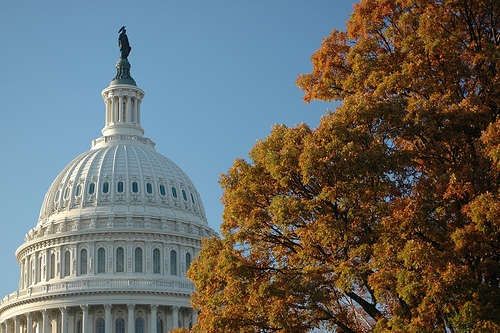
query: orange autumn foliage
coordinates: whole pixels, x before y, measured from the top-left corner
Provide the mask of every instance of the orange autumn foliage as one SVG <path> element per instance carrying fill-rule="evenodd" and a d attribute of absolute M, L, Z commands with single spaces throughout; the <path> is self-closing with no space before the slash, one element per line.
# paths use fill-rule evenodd
<path fill-rule="evenodd" d="M 333 30 L 312 57 L 313 71 L 298 77 L 297 84 L 305 93 L 304 100 L 341 101 L 335 112 L 328 112 L 314 130 L 303 124 L 291 128 L 276 124 L 268 137 L 256 144 L 250 152 L 250 161 L 238 159 L 227 173 L 221 176 L 224 209 L 221 238 L 205 239 L 199 258 L 192 264 L 189 275 L 197 287 L 191 302 L 200 312 L 194 332 L 500 332 L 500 76 L 500 2 L 491 0 L 365 0 L 355 6 L 345 32 Z"/>

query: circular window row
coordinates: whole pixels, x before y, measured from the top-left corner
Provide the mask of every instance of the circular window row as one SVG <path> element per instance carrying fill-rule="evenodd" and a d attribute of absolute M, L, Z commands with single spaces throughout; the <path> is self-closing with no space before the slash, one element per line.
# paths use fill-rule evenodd
<path fill-rule="evenodd" d="M 106 181 L 102 183 L 101 191 L 104 195 L 110 192 L 110 183 Z M 123 193 L 125 188 L 123 181 L 118 181 L 116 185 L 116 189 L 117 193 Z M 92 195 L 96 193 L 96 183 L 93 182 L 88 185 L 88 194 Z M 132 193 L 139 193 L 139 183 L 134 180 L 131 184 L 131 189 Z M 147 194 L 153 194 L 153 184 L 147 181 L 145 190 Z M 80 184 L 78 184 L 75 189 L 74 197 L 80 197 L 82 193 L 82 188 Z M 166 196 L 166 190 L 165 185 L 161 184 L 159 186 L 159 194 L 162 196 Z M 69 197 L 71 191 L 71 187 L 66 187 L 63 194 L 63 198 L 66 199 Z M 177 190 L 173 185 L 171 188 L 172 195 L 174 198 L 178 198 Z M 184 201 L 188 201 L 188 197 L 186 192 L 183 188 L 181 191 Z M 57 190 L 55 198 L 55 201 L 59 201 L 61 194 L 61 190 Z M 195 200 L 193 194 L 189 192 L 190 198 L 192 203 L 195 204 Z"/>

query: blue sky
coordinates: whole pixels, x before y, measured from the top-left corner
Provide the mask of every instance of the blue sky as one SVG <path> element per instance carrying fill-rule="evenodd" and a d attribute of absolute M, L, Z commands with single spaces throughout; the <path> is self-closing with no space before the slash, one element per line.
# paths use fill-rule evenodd
<path fill-rule="evenodd" d="M 219 175 L 229 169 L 235 158 L 245 157 L 257 140 L 265 138 L 274 124 L 293 125 L 304 122 L 314 128 L 323 114 L 335 105 L 320 102 L 304 103 L 302 93 L 295 85 L 296 75 L 312 71 L 310 57 L 333 28 L 343 29 L 354 4 L 351 0 L 287 1 L 283 0 L 152 1 L 123 1 L 2 1 L 0 13 L 0 92 L 2 128 L 0 132 L 0 208 L 0 248 L 4 273 L 0 275 L 0 298 L 18 289 L 19 271 L 13 252 L 23 243 L 24 235 L 36 225 L 44 195 L 53 180 L 74 157 L 89 149 L 91 140 L 100 136 L 104 121 L 104 105 L 100 92 L 109 85 L 115 74 L 115 64 L 119 57 L 117 42 L 119 28 L 125 24 L 132 49 L 129 60 L 132 65 L 131 73 L 137 84 L 146 93 L 141 108 L 145 136 L 156 142 L 156 150 L 171 159 L 187 173 L 201 194 L 210 226 L 218 232 L 223 208 L 220 202 L 222 191 L 218 184 Z"/>

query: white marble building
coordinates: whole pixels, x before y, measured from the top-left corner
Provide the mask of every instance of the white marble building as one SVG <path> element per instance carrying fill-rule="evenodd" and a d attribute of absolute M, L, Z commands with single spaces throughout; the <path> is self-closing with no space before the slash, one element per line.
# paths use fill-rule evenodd
<path fill-rule="evenodd" d="M 126 57 L 121 57 L 116 66 L 117 74 L 108 87 L 102 91 L 105 107 L 105 124 L 101 137 L 92 141 L 90 150 L 80 155 L 68 164 L 56 178 L 46 193 L 37 225 L 26 234 L 24 243 L 17 249 L 16 256 L 20 266 L 19 290 L 4 297 L 0 304 L 0 333 L 165 333 L 176 327 L 190 327 L 196 320 L 196 314 L 190 307 L 190 293 L 195 289 L 186 276 L 187 269 L 201 247 L 200 238 L 215 233 L 208 225 L 200 195 L 187 175 L 173 162 L 155 151 L 154 142 L 143 136 L 144 131 L 141 126 L 141 101 L 144 95 L 130 75 L 130 65 Z"/>

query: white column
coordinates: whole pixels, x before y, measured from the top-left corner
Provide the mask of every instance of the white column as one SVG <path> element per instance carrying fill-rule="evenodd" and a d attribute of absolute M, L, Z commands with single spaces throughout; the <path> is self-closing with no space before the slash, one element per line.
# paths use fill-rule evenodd
<path fill-rule="evenodd" d="M 25 257 L 24 261 L 23 259 L 23 272 L 22 285 L 22 289 L 26 288 L 29 284 L 29 270 L 30 270 L 28 257 Z"/>
<path fill-rule="evenodd" d="M 123 112 L 124 114 L 123 105 L 123 95 L 120 95 L 119 98 L 118 115 L 118 120 L 119 122 L 123 122 Z"/>
<path fill-rule="evenodd" d="M 49 262 L 50 254 L 50 249 L 46 249 L 44 259 L 42 270 L 43 270 L 43 274 L 42 281 L 44 281 L 44 282 L 49 280 L 50 272 Z M 43 332 L 46 333 L 48 332 Z"/>
<path fill-rule="evenodd" d="M 30 312 L 28 312 L 24 315 L 26 315 L 26 333 L 32 333 L 33 330 L 32 315 Z"/>
<path fill-rule="evenodd" d="M 24 289 L 26 282 L 26 276 L 25 271 L 26 261 L 24 260 L 23 259 L 20 263 L 20 273 L 19 290 Z"/>
<path fill-rule="evenodd" d="M 94 311 L 90 311 L 90 305 L 89 308 L 87 323 L 87 331 L 82 331 L 85 333 L 92 333 L 95 331 L 94 318 Z"/>
<path fill-rule="evenodd" d="M 152 304 L 151 306 L 151 310 L 150 329 L 150 333 L 157 333 L 157 313 L 158 305 L 154 304 Z"/>
<path fill-rule="evenodd" d="M 127 324 L 128 330 L 127 328 L 127 333 L 130 333 L 135 332 L 135 328 L 134 313 L 135 305 L 133 304 L 128 304 L 128 311 Z"/>
<path fill-rule="evenodd" d="M 130 96 L 127 97 L 126 110 L 126 115 L 124 120 L 129 123 L 133 122 L 131 120 L 132 97 Z"/>
<path fill-rule="evenodd" d="M 75 333 L 75 311 L 73 310 L 71 311 L 69 311 L 68 322 L 68 333 Z"/>
<path fill-rule="evenodd" d="M 61 315 L 61 333 L 68 333 L 68 326 L 67 319 L 68 311 L 66 307 L 60 307 Z"/>
<path fill-rule="evenodd" d="M 137 98 L 132 98 L 131 103 L 132 101 L 132 117 L 131 121 L 134 123 L 137 123 Z"/>
<path fill-rule="evenodd" d="M 178 316 L 180 307 L 178 306 L 174 306 L 172 307 L 173 321 L 173 327 L 174 329 L 179 327 L 178 325 L 179 319 L 178 321 Z"/>
<path fill-rule="evenodd" d="M 112 333 L 112 320 L 111 313 L 112 305 L 110 304 L 106 304 L 104 305 L 105 313 L 105 333 Z"/>
<path fill-rule="evenodd" d="M 111 120 L 112 122 L 116 122 L 116 112 L 117 114 L 116 108 L 117 110 L 115 101 L 116 97 L 113 95 L 111 99 Z"/>
<path fill-rule="evenodd" d="M 112 106 L 110 95 L 108 94 L 106 97 L 105 101 L 106 111 L 106 125 L 110 123 L 111 122 Z"/>
<path fill-rule="evenodd" d="M 49 333 L 49 327 L 48 316 L 48 312 L 45 308 L 44 310 L 41 310 L 42 316 L 43 317 L 42 322 L 42 332 L 40 333 Z"/>
<path fill-rule="evenodd" d="M 83 333 L 87 333 L 88 331 L 88 307 L 89 309 L 88 305 L 82 305 L 80 306 L 81 308 L 83 313 L 82 324 L 82 331 Z M 46 333 L 45 331 L 44 333 Z"/>
<path fill-rule="evenodd" d="M 137 99 L 137 124 L 140 125 L 140 110 L 141 100 L 139 99 Z"/>
<path fill-rule="evenodd" d="M 38 282 L 40 282 L 44 281 L 43 274 L 43 267 L 44 265 L 43 260 L 44 262 L 43 252 L 41 251 L 40 250 L 37 264 L 38 274 Z"/>
<path fill-rule="evenodd" d="M 34 257 L 35 256 L 31 255 L 29 260 L 28 261 L 28 271 L 29 269 L 28 278 L 28 283 L 26 287 L 28 287 L 34 284 L 34 267 L 33 263 Z"/>
<path fill-rule="evenodd" d="M 65 252 L 63 249 L 63 245 L 59 246 L 56 255 L 56 267 L 55 265 L 56 270 L 55 274 L 56 278 L 63 278 L 64 276 L 64 260 Z"/>
<path fill-rule="evenodd" d="M 32 254 L 31 256 L 30 263 L 30 271 L 31 269 L 30 276 L 30 285 L 33 285 L 37 283 L 37 271 L 36 273 L 37 267 L 37 256 L 36 254 Z"/>
<path fill-rule="evenodd" d="M 16 333 L 20 333 L 20 325 L 19 316 L 15 315 L 17 316 L 14 316 L 14 325 L 15 329 L 14 332 Z"/>
<path fill-rule="evenodd" d="M 34 284 L 38 283 L 40 280 L 39 263 L 39 252 L 37 252 L 35 253 L 34 266 L 34 270 L 35 274 L 33 283 Z"/>
<path fill-rule="evenodd" d="M 8 318 L 5 322 L 5 332 L 7 333 L 11 333 L 11 328 L 10 321 Z"/>

